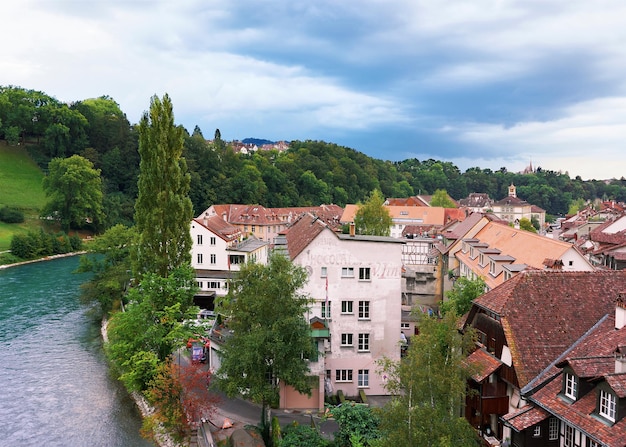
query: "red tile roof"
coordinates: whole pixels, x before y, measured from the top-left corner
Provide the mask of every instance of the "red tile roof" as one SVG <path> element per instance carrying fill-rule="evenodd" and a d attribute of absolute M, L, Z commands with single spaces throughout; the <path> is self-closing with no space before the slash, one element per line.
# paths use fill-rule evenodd
<path fill-rule="evenodd" d="M 326 224 L 312 215 L 307 213 L 302 215 L 296 222 L 287 229 L 286 234 L 288 254 L 291 260 L 295 259 L 321 232 L 328 228 Z"/>
<path fill-rule="evenodd" d="M 479 348 L 467 357 L 464 361 L 465 364 L 469 369 L 472 379 L 479 383 L 486 379 L 490 375 L 498 369 L 503 363 L 485 350 L 480 348 Z"/>
<path fill-rule="evenodd" d="M 617 296 L 626 286 L 626 271 L 569 272 L 532 270 L 520 273 L 489 292 L 474 300 L 473 313 L 480 307 L 498 315 L 512 356 L 513 365 L 519 381 L 519 387 L 522 388 L 537 376 L 599 321 L 603 316 L 614 311 Z"/>
<path fill-rule="evenodd" d="M 509 413 L 503 416 L 502 419 L 509 423 L 515 430 L 520 431 L 524 430 L 537 424 L 548 418 L 550 414 L 544 410 L 533 405 L 528 405 L 520 409 Z"/>

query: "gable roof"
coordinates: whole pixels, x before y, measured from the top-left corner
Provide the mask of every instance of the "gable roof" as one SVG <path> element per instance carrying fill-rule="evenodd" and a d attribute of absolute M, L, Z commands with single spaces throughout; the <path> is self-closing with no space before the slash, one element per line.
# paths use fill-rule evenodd
<path fill-rule="evenodd" d="M 615 362 L 614 351 L 626 343 L 626 328 L 615 330 L 615 320 L 614 315 L 609 315 L 598 322 L 592 330 L 577 342 L 565 360 L 556 364 L 560 367 L 569 365 L 576 375 L 593 383 L 605 381 L 620 399 L 626 397 L 626 373 L 615 373 Z M 626 417 L 611 425 L 603 422 L 595 415 L 597 404 L 597 391 L 591 391 L 573 402 L 567 401 L 559 397 L 562 385 L 562 374 L 559 373 L 549 379 L 545 385 L 537 388 L 536 392 L 530 396 L 531 402 L 555 415 L 608 446 L 617 447 L 623 447 L 626 430 Z"/>
<path fill-rule="evenodd" d="M 240 230 L 236 227 L 223 220 L 220 216 L 212 216 L 210 217 L 194 218 L 193 221 L 212 232 L 214 234 L 227 242 L 230 242 L 237 239 L 242 236 Z"/>
<path fill-rule="evenodd" d="M 578 257 L 578 262 L 573 266 L 579 270 L 593 270 L 593 267 L 585 257 L 580 254 L 572 244 L 508 226 L 500 221 L 492 221 L 488 223 L 469 240 L 464 239 L 465 242 L 469 243 L 474 247 L 486 247 L 498 249 L 501 256 L 508 256 L 514 258 L 508 262 L 522 264 L 534 269 L 545 269 L 545 259 L 560 260 L 567 254 Z M 470 252 L 464 253 L 459 250 L 455 252 L 455 256 L 477 275 L 483 277 L 488 287 L 493 288 L 502 283 L 504 279 L 500 272 L 492 273 L 490 264 L 486 259 L 483 265 L 478 257 L 472 258 Z M 504 261 L 504 257 L 499 260 Z M 493 260 L 492 256 L 488 257 Z"/>
<path fill-rule="evenodd" d="M 472 323 L 475 317 L 482 309 L 497 315 L 504 332 L 521 389 L 536 377 L 579 339 L 605 315 L 614 311 L 617 294 L 624 289 L 626 282 L 626 271 L 610 271 L 576 272 L 529 270 L 520 273 L 497 287 L 474 300 L 466 325 Z"/>
<path fill-rule="evenodd" d="M 305 213 L 285 231 L 285 235 L 287 247 L 287 251 L 291 260 L 295 259 L 318 235 L 328 228 L 322 221 L 310 214 Z"/>

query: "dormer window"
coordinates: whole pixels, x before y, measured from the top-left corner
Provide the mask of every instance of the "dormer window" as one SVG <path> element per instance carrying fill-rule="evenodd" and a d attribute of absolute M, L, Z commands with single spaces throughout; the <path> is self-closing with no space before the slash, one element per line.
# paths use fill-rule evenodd
<path fill-rule="evenodd" d="M 612 422 L 615 422 L 616 418 L 616 395 L 602 389 L 600 391 L 598 406 L 598 411 L 600 415 Z"/>
<path fill-rule="evenodd" d="M 578 379 L 574 374 L 570 373 L 566 373 L 564 380 L 564 392 L 565 396 L 573 400 L 577 400 L 577 391 Z"/>

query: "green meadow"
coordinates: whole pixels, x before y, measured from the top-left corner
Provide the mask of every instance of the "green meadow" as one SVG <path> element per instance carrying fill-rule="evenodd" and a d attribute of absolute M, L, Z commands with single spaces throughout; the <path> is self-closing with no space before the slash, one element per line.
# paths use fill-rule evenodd
<path fill-rule="evenodd" d="M 0 141 L 0 208 L 7 206 L 18 208 L 24 213 L 26 220 L 23 224 L 7 224 L 0 221 L 0 251 L 8 250 L 13 234 L 39 228 L 41 224 L 39 220 L 39 211 L 44 205 L 46 200 L 42 185 L 43 173 L 29 155 L 26 149 L 22 146 L 8 146 L 5 141 Z"/>

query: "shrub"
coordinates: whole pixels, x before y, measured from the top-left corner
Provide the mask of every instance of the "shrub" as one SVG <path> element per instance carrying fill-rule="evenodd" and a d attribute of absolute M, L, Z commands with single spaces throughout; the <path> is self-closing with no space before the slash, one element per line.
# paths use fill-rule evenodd
<path fill-rule="evenodd" d="M 11 207 L 6 206 L 0 209 L 0 221 L 7 223 L 21 223 L 25 220 L 23 212 L 18 209 Z"/>

